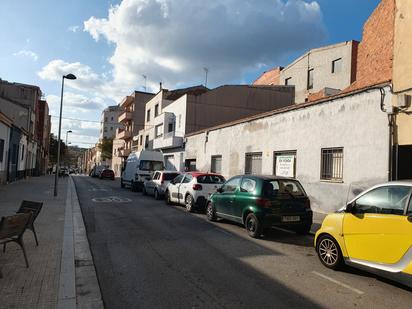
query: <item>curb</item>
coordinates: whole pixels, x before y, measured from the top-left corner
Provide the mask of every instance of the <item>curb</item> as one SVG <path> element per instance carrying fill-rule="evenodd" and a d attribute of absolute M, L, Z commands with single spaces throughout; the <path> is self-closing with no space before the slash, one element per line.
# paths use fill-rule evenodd
<path fill-rule="evenodd" d="M 86 232 L 80 207 L 76 191 L 72 177 L 69 177 L 66 202 L 64 230 L 59 286 L 59 292 L 57 308 L 61 309 L 72 308 L 104 308 L 100 290 Z"/>

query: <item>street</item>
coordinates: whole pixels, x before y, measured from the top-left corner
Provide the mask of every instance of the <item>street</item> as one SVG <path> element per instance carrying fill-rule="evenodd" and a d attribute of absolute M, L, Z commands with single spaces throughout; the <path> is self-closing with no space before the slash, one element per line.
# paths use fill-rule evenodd
<path fill-rule="evenodd" d="M 119 180 L 111 181 L 77 175 L 74 179 L 81 208 L 104 302 L 106 308 L 307 308 L 410 308 L 412 297 L 411 290 L 372 274 L 349 268 L 336 272 L 327 269 L 321 265 L 313 249 L 313 236 L 300 236 L 289 231 L 275 230 L 265 238 L 256 240 L 249 237 L 242 226 L 223 221 L 209 223 L 203 214 L 189 214 L 181 206 L 167 206 L 164 202 L 121 188 Z"/>

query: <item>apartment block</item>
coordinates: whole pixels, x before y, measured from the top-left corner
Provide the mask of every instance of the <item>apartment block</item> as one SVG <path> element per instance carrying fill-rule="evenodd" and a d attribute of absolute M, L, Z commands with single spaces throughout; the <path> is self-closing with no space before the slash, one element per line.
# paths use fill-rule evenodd
<path fill-rule="evenodd" d="M 118 122 L 118 119 L 121 112 L 122 114 L 122 108 L 118 105 L 114 105 L 116 106 L 110 106 L 106 108 L 102 111 L 100 123 L 100 140 L 107 139 L 112 139 L 115 137 L 117 128 L 118 129 L 122 129 L 123 128 L 122 124 Z"/>

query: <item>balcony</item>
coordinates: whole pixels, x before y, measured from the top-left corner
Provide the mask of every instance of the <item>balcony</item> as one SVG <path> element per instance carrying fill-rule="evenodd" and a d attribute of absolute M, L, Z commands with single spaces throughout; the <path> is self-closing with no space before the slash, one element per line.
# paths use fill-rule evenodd
<path fill-rule="evenodd" d="M 125 107 L 130 105 L 130 104 L 134 102 L 134 97 L 132 96 L 128 96 L 124 97 L 120 104 L 121 107 Z"/>
<path fill-rule="evenodd" d="M 173 148 L 182 147 L 183 145 L 183 137 L 177 136 L 176 137 L 175 132 L 170 132 L 163 136 L 158 137 L 154 139 L 153 144 L 153 149 L 160 149 Z"/>
<path fill-rule="evenodd" d="M 130 155 L 131 151 L 131 149 L 122 149 L 118 151 L 118 156 L 121 157 L 128 157 Z"/>
<path fill-rule="evenodd" d="M 132 138 L 132 135 L 130 131 L 122 130 L 121 132 L 119 129 L 119 132 L 117 136 L 118 139 L 128 140 Z"/>
<path fill-rule="evenodd" d="M 118 122 L 122 123 L 125 122 L 132 120 L 132 116 L 133 116 L 131 112 L 129 112 L 125 111 L 121 113 L 118 118 Z"/>

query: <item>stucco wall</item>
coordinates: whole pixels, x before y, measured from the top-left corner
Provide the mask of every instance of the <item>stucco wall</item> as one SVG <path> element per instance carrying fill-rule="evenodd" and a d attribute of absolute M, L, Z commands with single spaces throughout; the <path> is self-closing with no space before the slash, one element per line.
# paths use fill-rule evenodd
<path fill-rule="evenodd" d="M 377 89 L 376 90 L 342 98 L 308 107 L 286 112 L 261 119 L 199 134 L 187 137 L 186 148 L 186 158 L 196 158 L 197 169 L 205 171 L 210 170 L 211 155 L 222 155 L 222 174 L 227 177 L 244 173 L 245 163 L 245 153 L 252 152 L 262 152 L 262 174 L 273 174 L 274 151 L 282 151 L 297 150 L 296 176 L 302 183 L 310 196 L 313 208 L 318 211 L 325 212 L 331 212 L 343 206 L 348 196 L 352 197 L 359 190 L 387 179 L 388 155 L 388 132 L 386 115 L 380 111 L 380 93 Z M 320 182 L 320 170 L 321 148 L 344 147 L 343 183 Z M 385 104 L 390 102 L 392 96 L 388 95 Z"/>
<path fill-rule="evenodd" d="M 0 156 L 2 156 L 2 162 L 0 162 L 0 184 L 5 183 L 6 181 L 6 173 L 8 158 L 9 144 L 10 132 L 10 128 L 1 122 L 0 123 L 0 139 L 4 140 L 4 146 L 2 155 L 0 152 Z"/>

